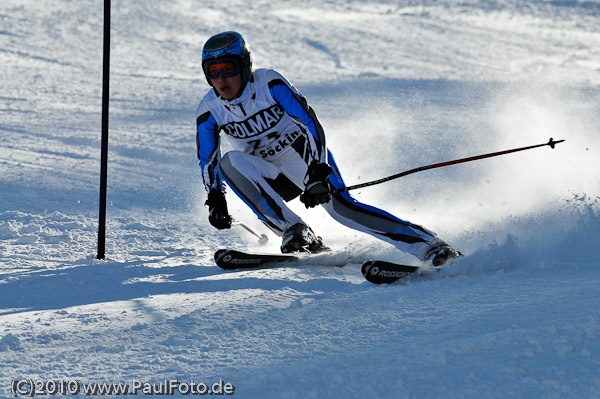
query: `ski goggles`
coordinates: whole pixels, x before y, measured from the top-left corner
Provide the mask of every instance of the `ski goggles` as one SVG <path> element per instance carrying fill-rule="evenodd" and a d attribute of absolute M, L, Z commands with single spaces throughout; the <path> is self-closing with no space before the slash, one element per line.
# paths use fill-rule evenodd
<path fill-rule="evenodd" d="M 210 79 L 214 79 L 220 74 L 225 77 L 230 77 L 235 75 L 239 73 L 241 69 L 238 60 L 234 59 L 220 59 L 205 63 L 203 68 L 206 78 Z"/>

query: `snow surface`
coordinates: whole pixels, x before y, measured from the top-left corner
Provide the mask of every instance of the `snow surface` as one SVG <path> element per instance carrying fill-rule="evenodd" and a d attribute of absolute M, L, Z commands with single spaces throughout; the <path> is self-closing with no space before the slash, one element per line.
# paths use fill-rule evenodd
<path fill-rule="evenodd" d="M 106 261 L 96 260 L 100 150 L 103 3 L 99 1 L 3 0 L 0 6 L 0 346 L 0 398 L 10 398 L 12 379 L 77 380 L 84 382 L 158 382 L 169 379 L 232 383 L 238 398 L 600 398 L 600 48 L 600 1 L 361 1 L 353 0 L 275 1 L 173 1 L 113 2 L 112 23 L 108 233 Z M 228 195 L 232 214 L 271 239 L 264 249 L 240 226 L 221 233 L 209 227 L 195 151 L 195 107 L 208 88 L 200 69 L 200 47 L 211 34 L 231 29 L 240 31 L 252 45 L 255 66 L 273 66 L 286 75 L 307 97 L 318 113 L 348 184 L 355 184 L 431 163 L 561 139 L 563 144 L 421 173 L 354 192 L 357 197 L 431 229 L 468 256 L 438 273 L 389 286 L 370 285 L 360 274 L 360 262 L 372 258 L 416 262 L 383 243 L 335 224 L 322 210 L 305 211 L 297 202 L 292 204 L 340 255 L 304 266 L 254 271 L 221 272 L 211 258 L 218 247 L 277 251 L 278 241 L 240 201 Z"/>

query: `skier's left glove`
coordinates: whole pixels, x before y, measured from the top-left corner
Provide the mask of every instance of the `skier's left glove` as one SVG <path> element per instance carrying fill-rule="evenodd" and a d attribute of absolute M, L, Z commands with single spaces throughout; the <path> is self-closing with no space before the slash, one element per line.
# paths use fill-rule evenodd
<path fill-rule="evenodd" d="M 210 190 L 207 201 L 205 203 L 209 208 L 209 221 L 211 225 L 218 229 L 229 229 L 232 224 L 232 218 L 228 212 L 227 205 L 224 193 L 218 190 Z"/>
<path fill-rule="evenodd" d="M 333 169 L 326 163 L 317 163 L 315 160 L 308 168 L 308 174 L 307 172 L 308 180 L 304 191 L 300 196 L 300 201 L 304 203 L 307 208 L 326 203 L 331 200 L 331 187 L 329 181 L 329 176 Z"/>

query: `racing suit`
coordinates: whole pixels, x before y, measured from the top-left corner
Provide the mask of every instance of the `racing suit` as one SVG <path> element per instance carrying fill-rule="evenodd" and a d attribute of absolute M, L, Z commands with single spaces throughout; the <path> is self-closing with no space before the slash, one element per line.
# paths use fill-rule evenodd
<path fill-rule="evenodd" d="M 251 208 L 261 221 L 280 237 L 285 230 L 303 221 L 284 204 L 300 195 L 306 185 L 308 165 L 315 161 L 328 163 L 334 171 L 329 177 L 332 188 L 346 187 L 334 158 L 326 145 L 325 134 L 316 114 L 303 95 L 285 78 L 273 69 L 262 68 L 254 70 L 241 95 L 233 100 L 222 99 L 213 88 L 204 96 L 197 109 L 197 151 L 206 190 L 225 190 L 225 183 Z M 440 241 L 434 233 L 422 227 L 400 219 L 382 210 L 359 202 L 347 192 L 333 193 L 331 201 L 322 205 L 334 219 L 346 226 L 367 233 L 392 244 L 402 251 L 410 253 L 423 260 L 428 249 Z M 227 136 L 232 149 L 221 155 L 221 136 Z"/>

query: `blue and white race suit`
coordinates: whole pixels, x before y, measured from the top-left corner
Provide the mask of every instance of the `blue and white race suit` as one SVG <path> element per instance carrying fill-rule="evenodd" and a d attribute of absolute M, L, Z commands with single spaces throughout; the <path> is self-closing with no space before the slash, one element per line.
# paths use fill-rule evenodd
<path fill-rule="evenodd" d="M 316 114 L 302 94 L 285 78 L 273 69 L 256 69 L 253 73 L 241 96 L 232 100 L 222 99 L 214 90 L 210 90 L 201 101 L 196 111 L 197 127 L 197 150 L 206 190 L 225 190 L 225 182 L 254 212 L 263 223 L 279 236 L 287 229 L 299 222 L 303 223 L 300 217 L 290 210 L 284 203 L 297 197 L 305 187 L 307 168 L 314 160 L 328 163 L 334 171 L 330 176 L 331 185 L 335 188 L 346 187 L 331 153 L 327 148 L 323 129 Z M 322 205 L 333 218 L 346 226 L 372 235 L 424 260 L 426 250 L 439 241 L 434 233 L 422 227 L 400 219 L 380 209 L 358 202 L 347 192 L 333 194 L 332 201 Z M 229 140 L 232 149 L 222 156 L 220 141 L 222 132 Z"/>

